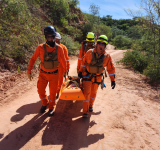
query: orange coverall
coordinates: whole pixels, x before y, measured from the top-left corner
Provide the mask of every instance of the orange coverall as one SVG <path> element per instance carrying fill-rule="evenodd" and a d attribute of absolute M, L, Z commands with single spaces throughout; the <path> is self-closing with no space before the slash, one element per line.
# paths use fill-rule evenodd
<path fill-rule="evenodd" d="M 40 70 L 39 74 L 39 78 L 37 84 L 38 93 L 40 98 L 42 102 L 42 105 L 45 106 L 49 103 L 48 107 L 49 109 L 53 109 L 55 105 L 56 93 L 58 84 L 59 72 L 50 74 L 46 73 L 45 72 L 52 72 L 56 71 L 59 68 L 51 69 L 45 69 L 43 65 L 41 64 L 40 63 L 40 68 L 44 71 L 42 71 Z M 35 62 L 38 56 L 40 56 L 40 59 L 43 64 L 44 60 L 44 54 L 45 50 L 44 49 L 43 44 L 40 44 L 35 51 L 30 60 L 27 73 L 31 73 Z M 58 46 L 57 54 L 58 56 L 58 60 L 59 62 L 62 66 L 65 72 L 67 72 L 66 68 L 66 60 L 64 55 L 63 50 L 61 46 Z M 47 52 L 55 52 L 56 48 L 56 46 L 52 47 L 49 47 L 46 45 Z M 49 90 L 50 94 L 49 97 L 47 97 L 46 92 L 46 90 L 45 90 L 48 83 L 49 81 Z"/>
<path fill-rule="evenodd" d="M 59 94 L 60 89 L 63 82 L 63 75 L 65 71 L 64 70 L 62 65 L 60 63 L 59 65 L 59 78 L 58 83 L 57 94 Z M 68 54 L 68 50 L 66 46 L 60 43 L 59 45 L 63 48 L 64 53 L 67 63 L 67 70 L 71 69 L 70 68 L 69 58 Z"/>
<path fill-rule="evenodd" d="M 85 46 L 85 50 L 83 49 L 84 47 L 83 43 L 82 46 L 80 49 L 78 60 L 77 66 L 77 70 L 81 69 L 80 68 L 81 62 L 83 58 L 83 57 L 88 50 L 89 49 L 93 48 L 91 47 Z M 93 46 L 94 46 L 94 45 L 93 44 Z M 86 50 L 86 48 L 87 48 L 87 49 Z"/>
<path fill-rule="evenodd" d="M 88 114 L 89 112 L 89 107 L 92 107 L 94 103 L 96 96 L 99 85 L 97 83 L 93 83 L 96 82 L 101 82 L 102 77 L 101 73 L 99 74 L 95 74 L 100 76 L 96 76 L 96 81 L 95 80 L 94 76 L 91 80 L 92 81 L 83 81 L 83 87 L 84 95 L 86 100 L 84 101 L 83 102 L 83 113 Z M 110 77 L 111 81 L 115 81 L 115 68 L 111 58 L 109 54 L 107 54 L 104 50 L 103 54 L 105 54 L 104 60 L 103 67 L 106 67 L 106 69 Z M 87 52 L 83 58 L 81 66 L 79 71 L 82 72 L 83 78 L 89 79 L 87 72 L 85 70 L 86 68 L 88 72 L 89 70 L 89 68 L 88 63 L 89 65 L 92 59 L 92 49 L 91 49 L 87 51 Z M 95 54 L 96 52 L 96 46 L 93 51 Z M 100 57 L 102 54 L 99 56 Z M 98 55 L 97 56 L 98 58 Z"/>

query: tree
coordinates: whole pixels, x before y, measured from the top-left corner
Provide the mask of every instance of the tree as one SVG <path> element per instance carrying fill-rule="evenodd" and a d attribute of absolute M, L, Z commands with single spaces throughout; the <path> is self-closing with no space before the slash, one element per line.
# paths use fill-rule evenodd
<path fill-rule="evenodd" d="M 150 58 L 150 61 L 147 68 L 144 72 L 146 72 L 146 75 L 150 77 L 151 81 L 153 79 L 157 81 L 160 81 L 160 1 L 158 0 L 142 0 L 140 6 L 139 10 L 138 12 L 134 12 L 129 9 L 125 11 L 133 17 L 136 17 L 139 22 L 141 22 L 141 27 L 145 33 L 143 37 L 144 40 L 142 41 L 147 41 L 146 44 L 147 44 L 145 52 L 145 54 L 149 56 L 148 58 Z"/>
<path fill-rule="evenodd" d="M 96 4 L 91 4 L 89 10 L 90 8 L 90 10 L 92 17 L 92 22 L 99 24 L 100 22 L 99 11 L 100 7 L 95 5 Z M 97 16 L 98 16 L 98 17 L 97 18 Z"/>
<path fill-rule="evenodd" d="M 105 16 L 107 17 L 102 17 L 101 20 L 104 24 L 108 26 L 112 26 L 113 25 L 113 21 L 112 16 L 108 15 Z"/>
<path fill-rule="evenodd" d="M 140 10 L 142 11 L 134 12 L 129 9 L 125 11 L 127 12 L 127 13 L 132 16 L 137 18 L 138 21 L 141 22 L 141 26 L 143 30 L 147 31 L 151 31 L 151 32 L 154 36 L 155 37 L 151 40 L 155 41 L 152 43 L 156 44 L 154 46 L 154 57 L 156 53 L 157 50 L 160 56 L 160 1 L 158 0 L 142 0 L 140 6 Z M 157 45 L 156 38 L 158 38 L 158 48 Z"/>

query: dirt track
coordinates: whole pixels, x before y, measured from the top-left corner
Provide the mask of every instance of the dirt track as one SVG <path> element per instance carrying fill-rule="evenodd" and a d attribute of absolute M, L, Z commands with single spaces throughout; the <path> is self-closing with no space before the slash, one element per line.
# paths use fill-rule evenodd
<path fill-rule="evenodd" d="M 4 98 L 0 102 L 0 150 L 47 150 L 86 150 L 138 150 L 142 149 L 149 150 L 160 150 L 160 96 L 159 94 L 160 90 L 155 89 L 145 82 L 145 77 L 132 71 L 127 69 L 123 66 L 115 63 L 116 71 L 116 88 L 113 90 L 111 89 L 109 77 L 105 79 L 106 88 L 102 90 L 99 88 L 96 100 L 94 106 L 94 110 L 87 119 L 82 118 L 82 101 L 67 101 L 59 100 L 57 103 L 54 116 L 50 118 L 45 114 L 42 115 L 38 113 L 41 106 L 37 92 L 36 84 L 37 80 L 37 74 L 34 75 L 34 81 L 29 82 L 26 75 L 23 77 L 27 80 L 13 88 L 5 92 L 8 97 L 0 96 Z M 121 59 L 124 51 L 116 50 L 111 50 L 109 46 L 107 51 L 108 51 L 115 62 Z M 77 57 L 70 57 L 71 63 L 70 75 L 76 75 Z"/>

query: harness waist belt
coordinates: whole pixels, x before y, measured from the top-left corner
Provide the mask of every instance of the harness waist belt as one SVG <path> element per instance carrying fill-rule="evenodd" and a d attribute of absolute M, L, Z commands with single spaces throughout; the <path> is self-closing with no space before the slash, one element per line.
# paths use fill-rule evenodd
<path fill-rule="evenodd" d="M 45 73 L 50 74 L 58 73 L 58 69 L 52 72 L 47 72 L 41 69 L 39 69 Z"/>

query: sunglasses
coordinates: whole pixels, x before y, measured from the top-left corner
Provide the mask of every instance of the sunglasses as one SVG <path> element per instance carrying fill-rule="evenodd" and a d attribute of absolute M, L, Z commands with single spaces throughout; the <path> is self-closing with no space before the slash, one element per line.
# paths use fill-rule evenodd
<path fill-rule="evenodd" d="M 97 44 L 104 46 L 107 44 L 99 42 Z"/>

